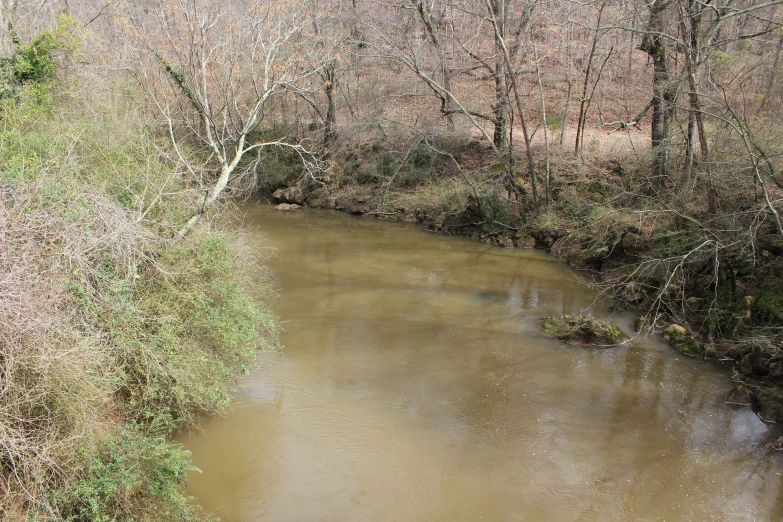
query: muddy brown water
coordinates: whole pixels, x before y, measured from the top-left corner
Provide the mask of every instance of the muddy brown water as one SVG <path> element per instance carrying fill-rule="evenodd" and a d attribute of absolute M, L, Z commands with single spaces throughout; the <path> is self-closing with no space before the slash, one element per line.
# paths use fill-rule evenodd
<path fill-rule="evenodd" d="M 783 459 L 763 444 L 773 433 L 748 409 L 733 409 L 722 402 L 730 386 L 721 369 L 680 355 L 651 338 L 613 349 L 588 349 L 568 346 L 541 336 L 536 321 L 544 315 L 582 312 L 592 301 L 593 292 L 561 262 L 540 251 L 500 249 L 463 239 L 430 234 L 414 227 L 325 212 L 278 213 L 267 205 L 246 206 L 246 232 L 254 246 L 278 250 L 269 263 L 278 280 L 280 295 L 273 307 L 284 322 L 283 354 L 263 354 L 227 416 L 209 421 L 200 433 L 180 437 L 203 473 L 190 473 L 187 489 L 205 509 L 227 521 L 428 521 L 783 520 Z M 630 332 L 631 316 L 615 315 L 611 319 Z M 609 317 L 600 304 L 591 313 Z"/>

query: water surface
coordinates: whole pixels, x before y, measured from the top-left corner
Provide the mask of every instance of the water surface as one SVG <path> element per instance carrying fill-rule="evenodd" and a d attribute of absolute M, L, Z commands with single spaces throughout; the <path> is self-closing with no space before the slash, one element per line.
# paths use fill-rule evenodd
<path fill-rule="evenodd" d="M 207 423 L 205 431 L 182 438 L 203 474 L 190 473 L 188 487 L 201 505 L 226 521 L 430 521 L 783 520 L 783 460 L 763 445 L 772 433 L 749 409 L 731 409 L 722 402 L 730 386 L 721 370 L 701 361 L 680 356 L 651 338 L 613 349 L 583 349 L 542 337 L 536 324 L 540 316 L 581 312 L 590 305 L 593 293 L 564 264 L 540 251 L 499 249 L 464 239 L 433 235 L 410 226 L 324 212 L 280 213 L 265 205 L 246 206 L 248 239 L 257 247 L 277 249 L 269 263 L 279 282 L 280 297 L 273 305 L 285 326 L 283 355 L 264 353 L 229 414 Z M 631 333 L 629 315 L 612 318 Z M 600 304 L 590 313 L 610 317 Z"/>

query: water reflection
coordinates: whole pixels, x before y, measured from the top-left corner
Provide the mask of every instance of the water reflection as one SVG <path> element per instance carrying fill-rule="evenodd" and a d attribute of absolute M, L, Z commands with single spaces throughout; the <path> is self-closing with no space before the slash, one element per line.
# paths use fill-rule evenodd
<path fill-rule="evenodd" d="M 768 454 L 761 443 L 768 429 L 749 410 L 732 410 L 721 403 L 728 385 L 720 372 L 696 360 L 679 357 L 651 339 L 607 351 L 570 347 L 539 335 L 536 320 L 543 315 L 581 312 L 590 302 L 591 294 L 564 265 L 540 252 L 498 249 L 461 239 L 429 235 L 411 227 L 370 221 L 338 214 L 276 213 L 267 207 L 248 207 L 248 228 L 280 251 L 271 266 L 279 279 L 281 297 L 274 307 L 286 323 L 284 355 L 267 354 L 261 358 L 262 371 L 250 377 L 231 414 L 210 423 L 205 432 L 184 439 L 203 475 L 190 476 L 190 492 L 225 520 L 700 520 L 781 520 L 781 458 Z M 618 318 L 627 330 L 630 317 Z"/>

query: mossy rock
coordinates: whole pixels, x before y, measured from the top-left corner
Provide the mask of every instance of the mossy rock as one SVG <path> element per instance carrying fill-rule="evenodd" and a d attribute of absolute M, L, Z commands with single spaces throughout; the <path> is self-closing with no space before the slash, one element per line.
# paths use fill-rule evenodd
<path fill-rule="evenodd" d="M 783 297 L 771 295 L 763 295 L 758 299 L 753 307 L 752 316 L 753 323 L 758 326 L 773 327 L 779 327 L 783 326 Z"/>
<path fill-rule="evenodd" d="M 725 403 L 734 405 L 747 406 L 752 405 L 754 394 L 749 388 L 743 385 L 737 385 L 729 392 L 725 400 Z"/>
<path fill-rule="evenodd" d="M 691 356 L 701 356 L 703 353 L 703 349 L 695 339 L 688 332 L 684 327 L 676 324 L 673 324 L 664 331 L 664 338 L 674 347 L 684 354 Z"/>
<path fill-rule="evenodd" d="M 760 387 L 756 394 L 759 402 L 760 411 L 759 415 L 765 422 L 783 422 L 783 389 L 775 387 Z"/>
<path fill-rule="evenodd" d="M 612 346 L 621 344 L 630 338 L 619 328 L 605 321 L 585 316 L 573 316 L 567 315 L 559 318 L 551 316 L 544 318 L 542 322 L 543 331 L 547 335 L 568 343 L 580 345 L 586 344 L 600 346 Z"/>

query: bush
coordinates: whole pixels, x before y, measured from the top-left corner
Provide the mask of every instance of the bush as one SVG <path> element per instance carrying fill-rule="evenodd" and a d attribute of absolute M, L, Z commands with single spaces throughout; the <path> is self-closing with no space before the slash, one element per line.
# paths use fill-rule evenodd
<path fill-rule="evenodd" d="M 100 446 L 85 470 L 86 475 L 73 486 L 64 488 L 53 495 L 52 504 L 61 506 L 62 520 L 105 522 L 120 520 L 197 520 L 197 508 L 191 505 L 192 498 L 186 496 L 180 491 L 188 471 L 199 471 L 190 464 L 190 453 L 182 449 L 178 443 L 168 442 L 164 436 L 148 436 L 134 426 L 121 429 Z"/>
<path fill-rule="evenodd" d="M 56 28 L 48 29 L 36 36 L 30 44 L 24 44 L 14 36 L 15 51 L 10 58 L 4 58 L 0 64 L 0 97 L 12 96 L 17 93 L 20 86 L 27 85 L 33 90 L 38 90 L 40 97 L 45 94 L 50 83 L 54 81 L 58 71 L 58 67 L 53 56 L 57 50 L 67 56 L 74 56 L 81 47 L 81 37 L 79 33 L 81 25 L 76 19 L 66 14 L 62 14 L 57 17 Z"/>
<path fill-rule="evenodd" d="M 144 130 L 142 122 L 83 119 L 65 113 L 62 105 L 43 119 L 35 103 L 8 104 L 0 115 L 4 124 L 0 137 L 0 367 L 4 390 L 0 398 L 0 469 L 5 520 L 188 520 L 197 516 L 178 488 L 190 466 L 187 453 L 166 438 L 173 429 L 194 423 L 199 415 L 219 412 L 228 404 L 237 374 L 249 369 L 258 351 L 276 346 L 276 327 L 271 310 L 262 303 L 270 288 L 264 269 L 236 236 L 198 227 L 186 241 L 174 245 L 168 239 L 193 208 L 193 201 L 166 160 L 167 147 Z"/>

